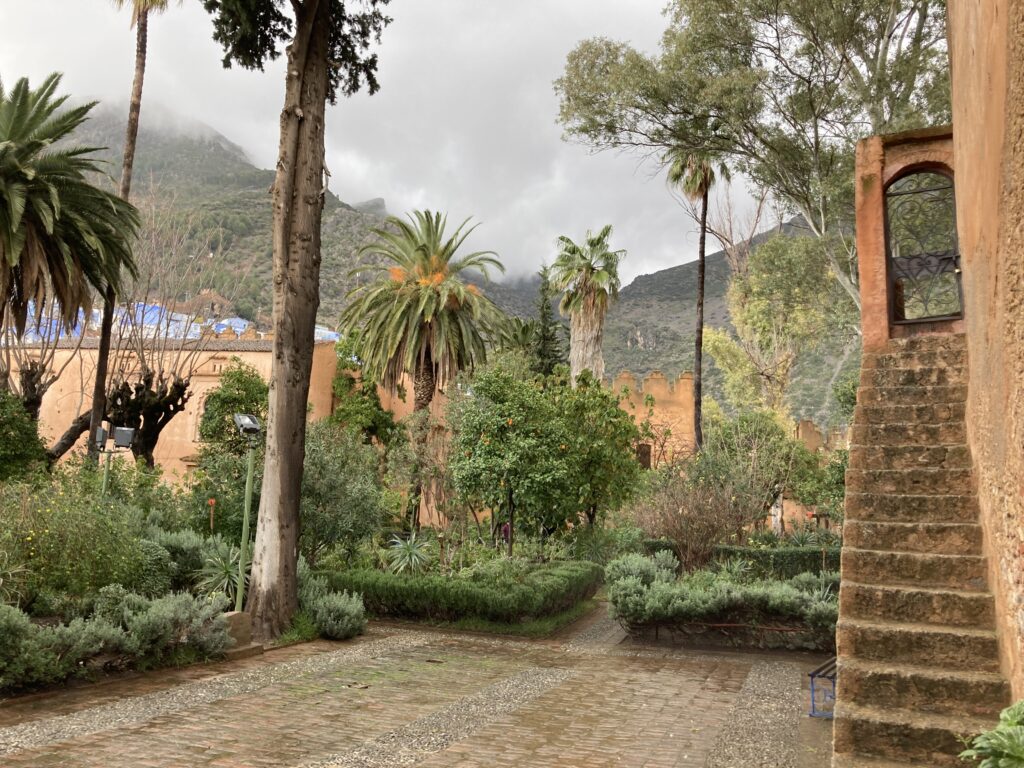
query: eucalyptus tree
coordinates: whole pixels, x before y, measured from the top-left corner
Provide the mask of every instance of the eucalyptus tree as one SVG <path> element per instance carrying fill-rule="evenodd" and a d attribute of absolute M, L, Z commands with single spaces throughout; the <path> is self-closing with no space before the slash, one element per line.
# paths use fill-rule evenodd
<path fill-rule="evenodd" d="M 644 54 L 627 45 L 600 38 L 583 41 L 569 54 L 563 76 L 554 84 L 561 100 L 559 118 L 568 136 L 597 149 L 626 149 L 661 158 L 672 149 L 717 154 L 802 217 L 825 249 L 831 272 L 853 303 L 859 306 L 855 249 L 851 240 L 853 146 L 861 136 L 947 121 L 949 112 L 948 70 L 945 40 L 945 3 L 940 0 L 866 0 L 854 3 L 837 0 L 673 0 L 667 8 L 669 23 L 657 55 Z"/>
<path fill-rule="evenodd" d="M 111 0 L 118 9 L 131 8 L 131 24 L 136 30 L 135 64 L 123 152 L 119 193 L 122 200 L 129 200 L 141 109 L 141 103 L 147 56 L 149 15 L 166 10 L 170 0 Z M 115 287 L 109 284 L 104 292 L 104 303 L 96 361 L 96 369 L 89 428 L 89 435 L 93 437 L 107 414 L 107 381 L 113 324 L 113 318 L 117 297 Z M 95 455 L 97 449 L 95 440 L 89 439 L 89 453 Z"/>
<path fill-rule="evenodd" d="M 611 250 L 609 242 L 612 232 L 612 225 L 606 225 L 596 235 L 589 231 L 581 245 L 563 235 L 556 240 L 560 250 L 551 267 L 551 282 L 556 289 L 563 292 L 560 304 L 560 311 L 570 317 L 570 369 L 573 386 L 584 370 L 589 370 L 596 380 L 601 381 L 604 375 L 604 362 L 602 350 L 604 322 L 610 302 L 617 298 L 620 285 L 618 266 L 625 254 L 625 250 Z"/>
<path fill-rule="evenodd" d="M 300 499 L 306 431 L 306 413 L 319 294 L 321 224 L 326 188 L 324 133 L 326 106 L 340 96 L 354 95 L 365 85 L 371 94 L 377 91 L 377 55 L 369 50 L 390 20 L 381 10 L 389 0 L 201 0 L 214 21 L 214 37 L 225 49 L 224 64 L 259 70 L 286 50 L 284 102 L 280 117 L 280 138 L 275 180 L 271 189 L 273 210 L 273 355 L 267 425 L 267 446 L 248 605 L 256 637 L 275 637 L 287 627 L 297 607 L 297 561 Z"/>

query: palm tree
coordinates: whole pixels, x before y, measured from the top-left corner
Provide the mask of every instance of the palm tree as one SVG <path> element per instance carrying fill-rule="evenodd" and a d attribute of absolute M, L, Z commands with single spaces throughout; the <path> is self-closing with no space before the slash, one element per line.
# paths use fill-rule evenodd
<path fill-rule="evenodd" d="M 437 388 L 446 384 L 458 371 L 474 367 L 486 359 L 486 337 L 495 338 L 502 325 L 503 314 L 477 287 L 464 281 L 465 274 L 474 269 L 486 275 L 489 268 L 505 271 L 493 252 L 483 251 L 457 256 L 458 249 L 475 227 L 466 228 L 467 218 L 449 238 L 445 233 L 446 217 L 439 213 L 415 211 L 406 220 L 389 216 L 387 229 L 372 230 L 378 239 L 360 251 L 375 261 L 353 272 L 371 274 L 373 279 L 349 292 L 350 303 L 341 317 L 344 330 L 358 337 L 364 374 L 394 392 L 405 373 L 413 376 L 415 411 L 428 409 Z"/>
<path fill-rule="evenodd" d="M 664 156 L 668 169 L 668 184 L 672 187 L 679 187 L 686 198 L 692 201 L 700 201 L 695 343 L 693 381 L 694 411 L 694 433 L 695 449 L 699 451 L 703 444 L 702 421 L 702 356 L 704 315 L 706 242 L 709 193 L 715 181 L 715 168 L 713 160 L 709 155 L 682 150 L 671 150 Z M 719 169 L 723 176 L 727 177 L 727 171 L 723 165 Z"/>
<path fill-rule="evenodd" d="M 149 14 L 165 11 L 171 0 L 111 0 L 118 10 L 130 6 L 132 10 L 131 25 L 136 31 L 136 45 L 135 68 L 129 108 L 119 190 L 120 197 L 125 201 L 129 199 L 137 140 L 147 55 Z M 107 404 L 106 382 L 110 350 L 113 316 L 116 303 L 116 291 L 114 285 L 108 285 L 104 293 L 104 304 L 96 362 L 96 372 L 89 429 L 90 438 L 94 436 L 105 416 Z M 89 439 L 89 455 L 95 455 L 97 441 Z"/>
<path fill-rule="evenodd" d="M 89 176 L 102 173 L 102 162 L 94 156 L 95 149 L 66 144 L 71 135 L 87 118 L 95 103 L 61 111 L 67 97 L 53 97 L 62 77 L 53 73 L 34 91 L 26 79 L 19 79 L 9 94 L 0 81 L 0 325 L 12 322 L 19 334 L 24 332 L 32 305 L 38 318 L 48 297 L 55 298 L 64 325 L 71 329 L 90 306 L 92 291 L 118 286 L 123 267 L 134 273 L 132 246 L 140 220 L 132 205 L 92 184 Z"/>
<path fill-rule="evenodd" d="M 570 368 L 573 387 L 583 370 L 589 370 L 598 381 L 603 380 L 604 364 L 602 349 L 604 320 L 610 301 L 617 298 L 620 285 L 618 266 L 625 254 L 624 250 L 610 251 L 608 242 L 612 232 L 612 225 L 607 225 L 595 235 L 588 231 L 583 245 L 579 245 L 562 235 L 556 240 L 561 250 L 551 267 L 551 281 L 556 289 L 564 292 L 560 304 L 560 312 L 570 315 Z"/>

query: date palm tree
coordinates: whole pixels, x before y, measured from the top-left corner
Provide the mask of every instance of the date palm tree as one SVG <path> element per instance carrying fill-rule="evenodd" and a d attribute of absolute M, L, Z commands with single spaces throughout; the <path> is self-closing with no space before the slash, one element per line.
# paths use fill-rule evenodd
<path fill-rule="evenodd" d="M 171 0 L 112 0 L 116 9 L 131 8 L 131 25 L 136 31 L 135 67 L 128 116 L 119 190 L 120 197 L 127 202 L 130 195 L 139 124 L 143 86 L 146 66 L 148 39 L 148 23 L 150 14 L 165 11 Z M 107 406 L 107 372 L 109 361 L 113 316 L 117 298 L 115 286 L 109 284 L 104 292 L 104 304 L 96 362 L 96 372 L 89 428 L 89 435 L 93 436 L 105 417 Z M 90 456 L 96 454 L 95 440 L 89 439 Z"/>
<path fill-rule="evenodd" d="M 589 370 L 599 382 L 604 377 L 604 363 L 602 349 L 604 321 L 610 302 L 617 298 L 620 285 L 618 266 L 625 254 L 624 250 L 611 250 L 608 243 L 613 229 L 608 224 L 595 235 L 588 231 L 581 245 L 562 235 L 558 239 L 559 253 L 551 267 L 551 283 L 558 290 L 563 291 L 560 307 L 561 314 L 570 316 L 570 368 L 573 387 L 583 370 Z"/>
<path fill-rule="evenodd" d="M 18 80 L 9 93 L 0 81 L 0 324 L 13 323 L 18 333 L 24 332 L 32 305 L 39 314 L 49 296 L 56 300 L 63 323 L 69 328 L 77 324 L 80 312 L 90 308 L 92 291 L 118 286 L 123 269 L 133 272 L 132 246 L 140 220 L 133 206 L 93 184 L 89 177 L 103 172 L 101 161 L 94 155 L 95 149 L 68 144 L 73 131 L 86 120 L 95 103 L 62 110 L 67 97 L 54 97 L 62 76 L 53 73 L 34 91 L 26 78 Z"/>
<path fill-rule="evenodd" d="M 691 201 L 700 203 L 696 310 L 695 333 L 695 353 L 693 371 L 694 421 L 694 441 L 696 450 L 700 450 L 703 443 L 702 420 L 702 360 L 705 288 L 706 242 L 709 193 L 716 179 L 714 160 L 709 155 L 682 150 L 669 150 L 664 157 L 667 167 L 667 181 L 670 187 L 678 187 L 684 196 Z M 720 173 L 727 178 L 728 174 L 725 166 L 719 166 Z"/>
<path fill-rule="evenodd" d="M 413 376 L 414 410 L 421 411 L 429 407 L 437 388 L 451 380 L 458 371 L 472 368 L 486 359 L 486 339 L 496 337 L 502 326 L 503 314 L 476 286 L 465 281 L 468 272 L 479 271 L 486 277 L 489 269 L 505 270 L 492 251 L 480 251 L 461 256 L 456 252 L 475 227 L 466 228 L 467 218 L 450 237 L 445 232 L 446 216 L 428 211 L 414 211 L 407 220 L 389 216 L 387 229 L 372 230 L 378 239 L 360 251 L 373 261 L 353 273 L 371 275 L 371 280 L 349 292 L 350 303 L 342 315 L 342 328 L 359 338 L 359 354 L 365 375 L 394 392 L 405 374 Z"/>

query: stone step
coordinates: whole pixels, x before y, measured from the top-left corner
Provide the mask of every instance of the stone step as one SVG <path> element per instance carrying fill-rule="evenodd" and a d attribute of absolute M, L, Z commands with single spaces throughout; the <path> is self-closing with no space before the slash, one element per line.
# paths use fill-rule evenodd
<path fill-rule="evenodd" d="M 890 339 L 887 345 L 886 352 L 892 354 L 916 354 L 922 352 L 942 351 L 949 352 L 960 350 L 966 350 L 966 339 L 963 333 L 937 333 L 935 334 L 924 334 L 902 338 Z"/>
<path fill-rule="evenodd" d="M 944 446 L 870 446 L 858 445 L 850 448 L 849 467 L 855 469 L 913 469 L 917 468 L 968 469 L 972 467 L 969 447 L 965 444 Z"/>
<path fill-rule="evenodd" d="M 964 367 L 863 367 L 861 372 L 860 386 L 877 388 L 959 386 L 967 384 L 967 373 Z"/>
<path fill-rule="evenodd" d="M 1011 694 L 1010 686 L 1001 674 L 989 672 L 969 672 L 918 666 L 902 666 L 845 658 L 840 664 L 838 677 L 839 695 L 843 701 L 884 709 L 900 709 L 933 714 L 979 718 L 997 718 L 1002 709 L 1010 704 Z"/>
<path fill-rule="evenodd" d="M 939 554 L 963 554 L 982 555 L 983 531 L 977 523 L 928 523 L 878 522 L 848 519 L 843 527 L 843 540 L 846 545 L 858 549 L 903 552 L 913 552 Z"/>
<path fill-rule="evenodd" d="M 862 424 L 855 420 L 850 437 L 851 447 L 862 446 L 872 448 L 880 446 L 946 446 L 963 445 L 967 441 L 965 421 L 930 424 L 924 424 L 909 422 L 902 422 L 883 424 Z"/>
<path fill-rule="evenodd" d="M 860 387 L 857 396 L 857 403 L 863 405 L 918 405 L 923 403 L 938 404 L 961 404 L 966 402 L 967 392 L 967 387 L 962 385 L 956 386 L 894 387 Z"/>
<path fill-rule="evenodd" d="M 984 592 L 987 588 L 987 576 L 985 558 L 977 555 L 946 555 L 926 553 L 892 552 L 858 549 L 844 545 L 841 555 L 841 578 L 862 584 L 901 585 L 929 588 L 950 588 L 965 591 Z"/>
<path fill-rule="evenodd" d="M 841 614 L 855 619 L 905 621 L 914 623 L 986 629 L 993 629 L 995 625 L 994 597 L 988 592 L 969 592 L 945 589 L 933 589 L 856 583 L 852 581 L 841 581 L 839 601 Z"/>
<path fill-rule="evenodd" d="M 870 353 L 862 355 L 862 368 L 884 369 L 899 368 L 941 368 L 945 367 L 954 368 L 965 368 L 967 364 L 967 352 L 965 348 L 961 347 L 955 349 L 908 351 L 892 351 L 874 354 Z"/>
<path fill-rule="evenodd" d="M 977 718 L 918 713 L 904 710 L 880 709 L 839 701 L 836 707 L 833 728 L 833 745 L 836 753 L 851 753 L 868 748 L 872 754 L 887 759 L 908 762 L 917 761 L 921 764 L 935 768 L 963 766 L 957 755 L 965 748 L 962 741 L 992 727 L 997 721 L 993 718 Z"/>
<path fill-rule="evenodd" d="M 978 519 L 977 497 L 972 494 L 897 494 L 861 493 L 847 489 L 845 504 L 845 515 L 847 524 L 854 521 L 924 523 L 976 523 Z"/>
<path fill-rule="evenodd" d="M 900 423 L 932 424 L 964 421 L 965 417 L 965 403 L 933 403 L 882 405 L 857 405 L 854 412 L 854 424 L 876 424 L 880 425 Z"/>
<path fill-rule="evenodd" d="M 853 492 L 894 494 L 945 493 L 956 495 L 965 495 L 971 493 L 973 488 L 971 468 L 947 469 L 943 468 L 885 469 L 865 469 L 849 468 L 845 474 L 846 489 Z"/>
<path fill-rule="evenodd" d="M 1000 672 L 996 633 L 990 630 L 946 627 L 892 621 L 855 619 L 841 616 L 837 625 L 837 648 L 840 659 L 852 658 L 893 664 L 926 665 L 958 670 L 984 672 Z"/>

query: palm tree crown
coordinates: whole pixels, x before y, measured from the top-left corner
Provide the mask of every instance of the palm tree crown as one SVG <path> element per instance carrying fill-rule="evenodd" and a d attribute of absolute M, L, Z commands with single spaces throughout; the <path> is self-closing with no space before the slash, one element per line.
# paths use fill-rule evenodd
<path fill-rule="evenodd" d="M 119 10 L 129 6 L 132 8 L 131 26 L 134 27 L 137 25 L 141 16 L 145 14 L 154 13 L 159 13 L 167 9 L 171 0 L 112 0 L 114 6 Z M 182 0 L 178 0 L 179 6 Z"/>
<path fill-rule="evenodd" d="M 95 103 L 60 111 L 67 97 L 53 98 L 61 76 L 53 73 L 34 91 L 23 78 L 8 93 L 0 81 L 0 323 L 13 320 L 19 333 L 24 331 L 30 306 L 33 302 L 38 313 L 49 295 L 56 299 L 65 325 L 74 326 L 81 311 L 91 307 L 91 289 L 102 290 L 108 285 L 118 286 L 122 267 L 133 272 L 132 245 L 139 223 L 137 212 L 130 204 L 89 182 L 88 175 L 103 172 L 94 148 L 56 145 L 83 123 Z"/>
<path fill-rule="evenodd" d="M 588 231 L 584 242 L 581 246 L 565 236 L 560 236 L 557 241 L 560 251 L 551 268 L 551 283 L 558 290 L 564 291 L 560 304 L 561 313 L 571 315 L 570 365 L 573 382 L 584 370 L 589 369 L 598 380 L 603 379 L 604 365 L 601 348 L 605 315 L 610 301 L 617 298 L 620 285 L 618 266 L 625 254 L 625 250 L 610 250 L 609 241 L 613 227 L 606 225 L 595 235 Z"/>
<path fill-rule="evenodd" d="M 709 154 L 678 149 L 672 149 L 665 153 L 664 159 L 667 170 L 667 184 L 672 187 L 678 187 L 686 198 L 694 201 L 701 200 L 716 182 L 716 175 L 721 175 L 727 182 L 729 178 L 728 168 L 724 164 L 716 163 L 714 157 Z"/>
<path fill-rule="evenodd" d="M 445 234 L 446 216 L 428 211 L 415 211 L 405 220 L 393 216 L 388 219 L 389 228 L 374 230 L 377 240 L 360 251 L 376 261 L 353 272 L 371 274 L 373 279 L 349 292 L 351 302 L 342 315 L 342 326 L 359 339 L 358 345 L 365 375 L 394 390 L 405 373 L 415 374 L 416 408 L 428 406 L 436 386 L 442 386 L 461 370 L 472 367 L 486 359 L 486 337 L 492 337 L 500 328 L 503 313 L 474 285 L 464 282 L 464 272 L 477 269 L 486 276 L 489 268 L 505 271 L 493 252 L 484 250 L 457 257 L 458 249 L 474 227 L 466 228 L 467 218 L 450 237 Z"/>

